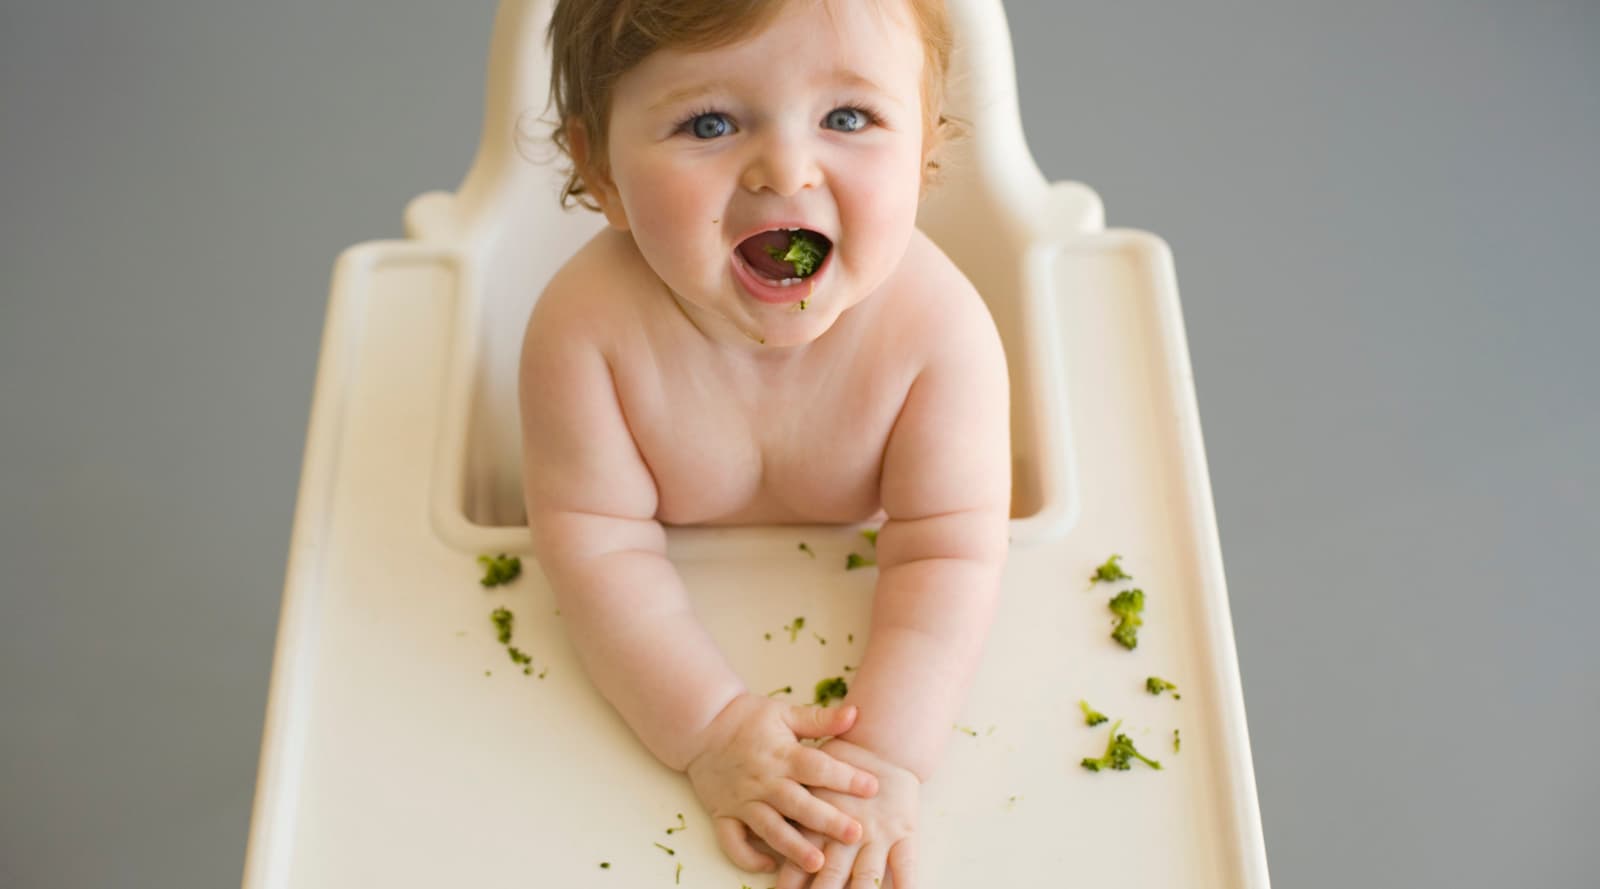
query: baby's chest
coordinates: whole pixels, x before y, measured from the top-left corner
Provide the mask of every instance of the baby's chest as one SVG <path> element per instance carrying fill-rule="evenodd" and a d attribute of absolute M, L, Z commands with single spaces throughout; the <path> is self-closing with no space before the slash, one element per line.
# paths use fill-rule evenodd
<path fill-rule="evenodd" d="M 655 480 L 659 499 L 657 519 L 675 525 L 710 524 L 844 523 L 868 521 L 878 515 L 882 456 L 905 392 L 886 386 L 845 379 L 760 393 L 691 370 L 668 378 L 618 376 L 619 397 L 633 437 Z"/>

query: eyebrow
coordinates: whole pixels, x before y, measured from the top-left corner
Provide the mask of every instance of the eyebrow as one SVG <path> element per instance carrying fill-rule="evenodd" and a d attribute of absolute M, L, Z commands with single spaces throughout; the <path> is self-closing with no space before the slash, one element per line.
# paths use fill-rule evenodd
<path fill-rule="evenodd" d="M 725 90 L 726 86 L 721 80 L 678 88 L 668 92 L 649 106 L 649 111 L 654 111 L 709 94 L 713 94 Z M 832 84 L 869 90 L 888 100 L 898 104 L 899 100 L 872 80 L 853 70 L 840 68 L 829 73 L 828 80 Z"/>

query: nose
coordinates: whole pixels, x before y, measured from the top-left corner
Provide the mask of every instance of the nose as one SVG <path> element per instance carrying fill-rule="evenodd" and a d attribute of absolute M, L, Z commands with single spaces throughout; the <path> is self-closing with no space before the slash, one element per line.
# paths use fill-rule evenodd
<path fill-rule="evenodd" d="M 741 175 L 741 185 L 750 192 L 768 190 L 787 198 L 803 189 L 815 187 L 820 181 L 820 171 L 803 135 L 779 131 L 774 131 L 758 142 Z"/>

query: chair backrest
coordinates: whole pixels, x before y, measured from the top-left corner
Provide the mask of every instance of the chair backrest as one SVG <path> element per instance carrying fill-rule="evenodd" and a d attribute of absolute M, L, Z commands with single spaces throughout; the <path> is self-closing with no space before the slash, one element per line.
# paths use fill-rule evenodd
<path fill-rule="evenodd" d="M 463 317 L 476 331 L 473 397 L 467 434 L 464 507 L 472 523 L 499 526 L 523 524 L 515 377 L 522 332 L 534 301 L 556 269 L 601 227 L 600 215 L 583 209 L 563 210 L 557 200 L 562 179 L 546 116 L 550 72 L 545 32 L 554 0 L 503 0 L 496 17 L 489 60 L 484 122 L 475 162 L 456 193 L 421 195 L 407 210 L 407 228 L 412 238 L 453 244 L 471 259 L 476 284 L 464 296 Z M 1023 454 L 1037 438 L 1037 400 L 1028 394 L 1024 253 L 1042 240 L 1101 229 L 1104 216 L 1094 192 L 1075 183 L 1048 184 L 1024 144 L 1009 33 L 1000 0 L 947 0 L 955 39 L 947 85 L 946 112 L 970 124 L 969 138 L 946 146 L 942 155 L 942 182 L 928 193 L 919 212 L 919 225 L 959 265 L 985 297 L 1004 340 L 1012 368 L 1014 449 Z M 1026 516 L 1039 505 L 1026 459 L 1016 465 L 1014 515 Z"/>

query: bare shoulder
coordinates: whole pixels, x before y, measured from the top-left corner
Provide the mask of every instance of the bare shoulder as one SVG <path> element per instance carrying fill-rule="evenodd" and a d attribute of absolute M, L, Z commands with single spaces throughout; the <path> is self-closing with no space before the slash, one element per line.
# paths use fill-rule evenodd
<path fill-rule="evenodd" d="M 974 285 L 948 255 L 918 228 L 908 248 L 900 280 L 893 289 L 891 314 L 911 348 L 918 352 L 924 366 L 940 363 L 1005 363 L 1004 351 L 994 320 L 982 296 Z"/>
<path fill-rule="evenodd" d="M 524 351 L 533 343 L 553 344 L 558 341 L 574 341 L 610 352 L 610 339 L 626 328 L 624 315 L 631 311 L 631 302 L 624 298 L 633 276 L 628 255 L 619 249 L 612 232 L 604 229 L 583 246 L 559 268 L 541 293 L 530 316 L 524 342 Z"/>

